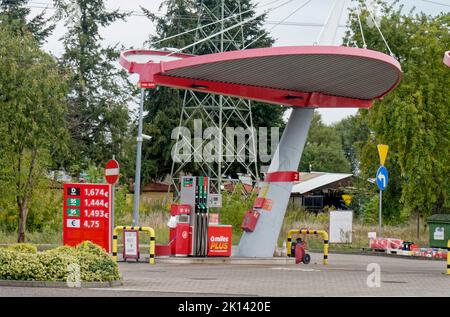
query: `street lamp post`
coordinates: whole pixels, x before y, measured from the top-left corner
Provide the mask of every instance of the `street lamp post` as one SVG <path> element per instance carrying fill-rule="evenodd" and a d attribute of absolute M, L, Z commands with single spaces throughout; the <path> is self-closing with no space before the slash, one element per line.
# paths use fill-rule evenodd
<path fill-rule="evenodd" d="M 134 194 L 133 217 L 133 226 L 139 226 L 139 213 L 140 191 L 141 165 L 142 146 L 143 138 L 142 132 L 143 118 L 143 108 L 145 96 L 145 89 L 141 87 L 140 107 L 139 109 L 138 128 L 136 160 L 135 178 L 134 185 Z"/>

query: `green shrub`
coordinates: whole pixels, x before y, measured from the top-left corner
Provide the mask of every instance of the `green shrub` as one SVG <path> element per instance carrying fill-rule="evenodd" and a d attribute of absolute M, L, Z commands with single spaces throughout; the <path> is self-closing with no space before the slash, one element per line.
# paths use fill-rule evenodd
<path fill-rule="evenodd" d="M 90 241 L 84 241 L 82 242 L 76 246 L 76 250 L 83 254 L 86 253 L 92 254 L 101 257 L 108 256 L 108 255 L 105 250 L 96 244 L 95 244 Z"/>
<path fill-rule="evenodd" d="M 120 275 L 117 263 L 112 260 L 108 255 L 104 256 L 98 256 L 91 253 L 83 253 L 78 256 L 79 261 L 81 277 L 81 281 L 110 281 L 120 279 Z"/>
<path fill-rule="evenodd" d="M 242 185 L 237 185 L 233 193 L 223 192 L 222 200 L 223 200 L 222 204 L 223 206 L 220 213 L 220 222 L 224 224 L 232 225 L 233 229 L 233 243 L 239 240 L 237 239 L 242 233 L 241 225 L 245 214 L 247 210 L 251 208 L 256 197 L 256 193 L 250 193 L 247 197 L 242 194 L 243 190 L 244 190 Z"/>
<path fill-rule="evenodd" d="M 78 252 L 77 249 L 69 246 L 62 246 L 52 249 L 46 251 L 46 253 L 51 254 L 59 254 L 76 256 Z"/>
<path fill-rule="evenodd" d="M 375 195 L 371 197 L 369 201 L 366 205 L 363 212 L 363 223 L 366 224 L 375 224 L 378 222 L 379 204 L 379 195 Z"/>
<path fill-rule="evenodd" d="M 37 253 L 37 248 L 35 245 L 27 243 L 16 243 L 18 244 L 14 244 L 7 247 L 9 250 L 26 253 Z"/>
<path fill-rule="evenodd" d="M 81 281 L 111 281 L 120 279 L 120 275 L 117 263 L 111 259 L 105 250 L 89 241 L 85 241 L 74 247 L 64 246 L 41 252 L 30 252 L 36 246 L 30 245 L 26 248 L 17 245 L 0 249 L 0 280 L 25 280 L 48 281 L 67 281 L 68 272 L 68 268 L 70 264 L 78 264 L 80 267 L 80 275 Z"/>
<path fill-rule="evenodd" d="M 68 266 L 73 263 L 78 263 L 79 259 L 75 256 L 70 255 L 66 254 L 54 254 L 47 252 L 41 252 L 37 254 L 38 262 L 43 265 L 44 269 L 41 275 L 36 276 L 33 280 L 59 281 L 63 281 L 67 280 L 68 270 Z"/>
<path fill-rule="evenodd" d="M 41 263 L 37 257 L 37 254 L 20 252 L 7 249 L 0 249 L 0 279 L 7 280 L 42 280 L 45 276 L 45 266 Z"/>

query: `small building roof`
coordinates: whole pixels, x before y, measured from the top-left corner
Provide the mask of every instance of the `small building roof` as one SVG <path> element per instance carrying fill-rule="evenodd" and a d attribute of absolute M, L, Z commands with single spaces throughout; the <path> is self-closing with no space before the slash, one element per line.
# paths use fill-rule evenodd
<path fill-rule="evenodd" d="M 308 173 L 300 172 L 300 181 L 293 186 L 291 193 L 296 194 L 303 194 L 340 181 L 349 178 L 353 176 L 353 174 L 343 173 L 334 173 L 314 172 Z"/>

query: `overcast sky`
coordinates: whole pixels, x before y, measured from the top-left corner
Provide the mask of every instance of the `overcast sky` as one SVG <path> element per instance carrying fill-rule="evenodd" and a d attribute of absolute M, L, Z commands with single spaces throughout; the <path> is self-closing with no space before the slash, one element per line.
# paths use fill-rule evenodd
<path fill-rule="evenodd" d="M 296 45 L 309 45 L 314 43 L 320 33 L 321 27 L 313 26 L 296 25 L 295 23 L 305 23 L 324 24 L 335 0 L 313 0 L 307 5 L 284 21 L 283 25 L 273 26 L 279 21 L 283 20 L 307 0 L 293 0 L 284 6 L 268 13 L 266 28 L 276 40 L 275 46 Z M 114 44 L 118 43 L 128 48 L 132 47 L 137 48 L 142 47 L 143 42 L 147 39 L 149 34 L 154 32 L 154 26 L 146 17 L 134 15 L 128 18 L 126 22 L 117 22 L 107 28 L 102 29 L 101 33 L 104 38 L 105 44 Z M 135 11 L 140 13 L 140 6 L 144 7 L 155 13 L 164 14 L 164 10 L 158 11 L 162 0 L 106 0 L 107 9 L 119 9 L 125 11 Z M 400 3 L 404 4 L 406 11 L 416 6 L 416 10 L 434 15 L 443 11 L 448 12 L 450 8 L 450 0 L 401 0 Z M 60 39 L 66 31 L 62 23 L 56 27 L 53 34 L 43 48 L 58 56 L 62 53 L 62 47 Z M 328 124 L 338 121 L 347 116 L 355 113 L 357 109 L 320 109 L 324 122 Z M 30 4 L 34 13 L 42 11 L 42 7 L 50 6 L 47 11 L 49 15 L 53 13 L 51 0 L 31 0 Z M 263 6 L 258 12 L 262 11 L 275 5 L 264 5 L 275 1 L 273 0 L 253 1 Z M 345 28 L 340 26 L 337 38 L 336 45 L 340 44 Z M 345 25 L 347 15 L 343 14 L 341 25 Z M 353 5 L 351 0 L 346 0 L 347 7 Z M 279 4 L 287 1 L 280 0 Z M 372 1 L 367 0 L 368 4 Z"/>

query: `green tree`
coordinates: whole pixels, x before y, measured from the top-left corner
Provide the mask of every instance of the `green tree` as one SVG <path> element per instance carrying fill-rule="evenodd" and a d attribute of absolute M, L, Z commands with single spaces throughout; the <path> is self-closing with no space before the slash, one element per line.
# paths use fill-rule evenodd
<path fill-rule="evenodd" d="M 325 125 L 321 120 L 320 114 L 316 112 L 314 115 L 300 163 L 299 170 L 305 171 L 338 172 L 350 172 L 350 165 L 344 154 L 341 140 L 337 132 L 335 127 Z"/>
<path fill-rule="evenodd" d="M 26 6 L 30 0 L 0 0 L 0 24 L 7 24 L 10 29 L 17 35 L 22 36 L 31 33 L 35 40 L 42 44 L 51 33 L 56 26 L 48 21 L 45 16 L 46 11 L 44 10 L 40 13 L 31 19 L 27 19 L 32 9 Z"/>
<path fill-rule="evenodd" d="M 62 164 L 71 166 L 76 171 L 87 168 L 90 164 L 97 165 L 111 158 L 114 153 L 119 161 L 126 155 L 130 155 L 124 145 L 129 135 L 129 114 L 127 103 L 133 90 L 128 82 L 126 73 L 115 65 L 119 56 L 119 48 L 115 46 L 103 46 L 100 29 L 108 26 L 118 20 L 124 20 L 126 15 L 115 10 L 110 12 L 106 10 L 103 0 L 78 0 L 74 1 L 56 0 L 55 4 L 58 9 L 56 18 L 64 20 L 67 32 L 62 39 L 64 47 L 64 53 L 61 60 L 62 65 L 70 71 L 72 75 L 69 80 L 70 90 L 68 96 L 69 110 L 67 119 L 72 140 L 71 149 L 71 158 Z"/>
<path fill-rule="evenodd" d="M 369 111 L 361 114 L 368 123 L 370 132 L 366 143 L 361 146 L 360 158 L 362 175 L 374 177 L 378 163 L 376 144 L 381 142 L 390 146 L 387 167 L 390 172 L 390 183 L 383 197 L 383 210 L 390 211 L 397 208 L 393 213 L 404 219 L 412 214 L 428 215 L 434 213 L 449 212 L 448 194 L 449 190 L 449 145 L 450 133 L 448 100 L 450 100 L 450 72 L 442 62 L 442 56 L 450 45 L 448 30 L 450 14 L 445 12 L 435 16 L 411 12 L 404 14 L 402 6 L 397 6 L 397 2 L 388 5 L 380 0 L 381 15 L 380 27 L 394 54 L 401 64 L 404 74 L 401 84 L 390 94 L 381 101 L 377 101 Z M 361 15 L 364 35 L 369 48 L 386 52 L 386 47 L 377 30 L 368 23 L 368 12 L 363 5 Z M 345 39 L 345 44 L 362 46 L 362 37 L 354 10 L 350 15 L 349 29 Z M 389 205 L 394 207 L 384 208 Z"/>
<path fill-rule="evenodd" d="M 158 90 L 149 92 L 145 101 L 145 108 L 148 112 L 144 119 L 144 133 L 152 135 L 152 141 L 143 147 L 142 180 L 146 182 L 163 178 L 170 172 L 172 163 L 171 150 L 175 140 L 171 139 L 172 130 L 178 126 L 184 91 L 159 86 Z M 162 48 L 166 47 L 181 48 L 193 43 L 203 36 L 197 32 L 193 32 L 162 41 L 164 39 L 198 27 L 198 21 L 202 21 L 207 24 L 212 22 L 210 17 L 203 11 L 199 10 L 201 1 L 211 10 L 217 6 L 219 0 L 202 1 L 198 0 L 165 0 L 160 7 L 167 7 L 166 15 L 162 17 L 156 15 L 143 8 L 141 9 L 156 26 L 156 34 L 149 37 L 147 44 L 154 48 Z M 285 126 L 282 119 L 284 108 L 252 101 L 252 111 L 253 123 L 256 128 L 260 127 Z M 271 46 L 274 41 L 263 28 L 263 22 L 267 16 L 263 15 L 244 25 L 243 32 L 247 44 L 252 44 L 247 48 L 266 47 Z M 226 0 L 226 5 L 236 12 L 240 3 L 242 13 L 242 21 L 256 15 L 255 6 L 251 0 L 232 1 Z M 190 50 L 184 53 L 193 53 L 200 55 L 214 52 L 211 46 L 204 44 L 198 44 L 193 51 Z M 218 31 L 220 23 L 204 28 L 205 34 L 211 34 Z M 224 22 L 224 29 L 235 23 L 232 19 Z M 195 172 L 196 168 L 193 163 L 185 167 L 191 172 Z M 233 127 L 241 126 L 236 121 L 230 120 L 228 126 Z M 227 46 L 226 42 L 223 50 L 235 50 L 235 46 Z M 220 35 L 214 39 L 219 48 Z"/>
<path fill-rule="evenodd" d="M 65 100 L 66 91 L 65 78 L 61 75 L 54 58 L 40 50 L 38 44 L 28 32 L 19 37 L 15 35 L 15 30 L 8 27 L 0 27 L 0 55 L 2 59 L 0 66 L 0 128 L 0 167 L 1 175 L 0 180 L 1 196 L 12 197 L 11 201 L 15 201 L 18 212 L 18 242 L 23 242 L 25 238 L 26 225 L 29 207 L 33 198 L 34 191 L 39 185 L 40 181 L 45 175 L 47 166 L 52 153 L 60 147 L 66 133 L 64 118 L 66 109 Z"/>
<path fill-rule="evenodd" d="M 359 159 L 360 155 L 359 151 L 362 145 L 367 141 L 370 132 L 367 121 L 367 117 L 365 114 L 369 110 L 365 109 L 360 109 L 357 114 L 348 117 L 343 119 L 339 122 L 334 125 L 337 132 L 340 137 L 344 153 L 351 166 L 352 172 L 355 174 L 359 174 L 359 170 L 360 164 Z"/>

